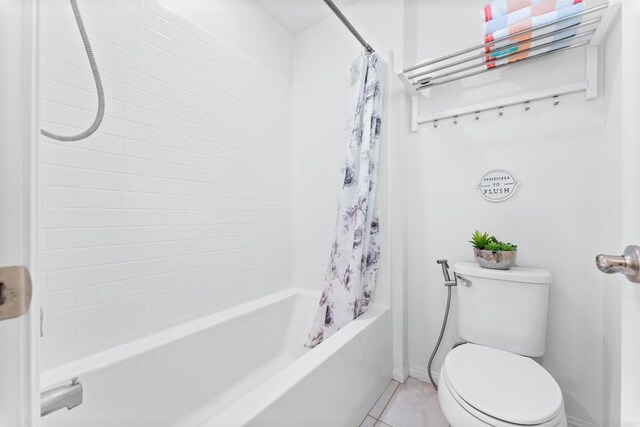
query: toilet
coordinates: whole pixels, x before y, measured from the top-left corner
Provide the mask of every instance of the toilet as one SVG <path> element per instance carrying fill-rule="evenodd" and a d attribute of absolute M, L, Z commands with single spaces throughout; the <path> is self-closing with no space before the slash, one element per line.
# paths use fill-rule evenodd
<path fill-rule="evenodd" d="M 468 343 L 456 347 L 447 354 L 439 375 L 438 399 L 445 418 L 452 427 L 496 426 L 515 426 L 566 427 L 567 423 L 562 394 L 559 386 L 552 376 L 531 357 L 542 357 L 545 347 L 548 299 L 551 276 L 547 271 L 539 269 L 514 267 L 509 270 L 494 270 L 482 268 L 474 263 L 458 263 L 453 267 L 457 278 L 458 320 L 459 336 Z"/>

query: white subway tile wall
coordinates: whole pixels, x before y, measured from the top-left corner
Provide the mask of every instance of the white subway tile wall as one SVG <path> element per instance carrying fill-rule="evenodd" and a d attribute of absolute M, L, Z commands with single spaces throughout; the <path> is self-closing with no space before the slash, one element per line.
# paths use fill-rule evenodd
<path fill-rule="evenodd" d="M 101 128 L 93 137 L 77 143 L 62 143 L 41 137 L 39 147 L 38 281 L 42 291 L 45 317 L 42 357 L 46 369 L 196 317 L 290 286 L 291 260 L 291 127 L 292 83 L 165 8 L 155 0 L 83 0 L 80 5 L 103 78 L 106 97 L 106 115 Z M 93 120 L 97 102 L 93 80 L 68 1 L 48 0 L 41 3 L 41 126 L 56 133 L 73 134 L 85 129 Z"/>
<path fill-rule="evenodd" d="M 292 275 L 294 283 L 317 290 L 323 290 L 330 251 L 333 243 L 339 190 L 341 183 L 341 167 L 344 161 L 345 149 L 344 145 L 348 136 L 345 118 L 349 79 L 348 75 L 349 65 L 343 71 L 343 78 L 328 79 L 323 75 L 315 77 L 303 76 L 296 82 L 294 100 L 293 150 L 293 205 L 292 224 L 293 228 Z M 323 101 L 330 99 L 336 100 L 336 104 L 329 104 Z"/>

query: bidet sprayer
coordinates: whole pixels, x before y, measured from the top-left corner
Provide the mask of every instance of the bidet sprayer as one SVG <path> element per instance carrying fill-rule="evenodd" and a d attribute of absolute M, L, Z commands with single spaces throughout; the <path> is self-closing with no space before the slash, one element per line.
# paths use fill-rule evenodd
<path fill-rule="evenodd" d="M 445 312 L 439 337 L 428 361 L 427 366 L 427 371 L 429 379 L 436 390 L 438 390 L 438 385 L 434 380 L 432 374 L 432 364 L 434 359 L 441 344 L 445 331 L 449 314 L 450 304 L 451 303 L 452 287 L 457 285 L 456 280 L 451 281 L 449 270 L 448 260 L 444 259 L 437 260 L 437 264 L 441 265 L 446 287 L 447 287 L 447 299 Z M 454 278 L 457 277 L 454 271 Z"/>
<path fill-rule="evenodd" d="M 457 284 L 455 280 L 452 281 L 450 277 L 449 270 L 448 260 L 444 259 L 439 259 L 438 261 L 437 259 L 437 264 L 441 265 L 443 274 L 445 281 L 445 286 L 456 286 Z"/>

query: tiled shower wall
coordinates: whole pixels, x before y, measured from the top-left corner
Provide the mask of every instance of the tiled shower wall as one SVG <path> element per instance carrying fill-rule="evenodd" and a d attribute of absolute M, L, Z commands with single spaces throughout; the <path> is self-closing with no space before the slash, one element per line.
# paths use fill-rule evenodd
<path fill-rule="evenodd" d="M 344 161 L 345 143 L 348 137 L 348 117 L 349 71 L 350 61 L 358 55 L 358 46 L 354 44 L 337 28 L 326 29 L 333 22 L 326 20 L 296 35 L 294 47 L 294 79 L 292 166 L 293 181 L 292 186 L 292 279 L 297 285 L 317 290 L 323 288 L 336 222 L 337 197 L 342 181 L 341 168 Z M 342 44 L 332 43 L 333 39 L 344 35 Z M 346 54 L 335 47 L 344 47 Z M 317 73 L 320 68 L 323 72 Z"/>
<path fill-rule="evenodd" d="M 151 0 L 87 0 L 80 2 L 103 78 L 106 95 L 106 116 L 100 130 L 88 140 L 74 143 L 61 143 L 42 137 L 39 146 L 39 259 L 38 278 L 43 294 L 44 321 L 43 364 L 46 368 L 116 345 L 190 318 L 213 312 L 289 285 L 291 230 L 290 123 L 291 83 Z M 68 2 L 60 0 L 41 1 L 41 115 L 43 128 L 63 134 L 77 133 L 92 122 L 96 105 L 95 87 Z"/>

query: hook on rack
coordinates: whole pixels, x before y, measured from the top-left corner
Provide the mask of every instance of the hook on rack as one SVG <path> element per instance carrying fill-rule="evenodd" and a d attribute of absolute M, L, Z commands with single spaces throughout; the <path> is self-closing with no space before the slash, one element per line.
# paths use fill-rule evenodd
<path fill-rule="evenodd" d="M 454 112 L 444 113 L 440 116 L 434 116 L 430 118 L 421 119 L 418 123 L 431 123 L 435 129 L 439 127 L 439 121 L 443 121 L 452 120 L 452 125 L 458 125 L 460 122 L 460 117 L 474 116 L 475 121 L 479 121 L 481 117 L 481 113 L 486 112 L 497 111 L 500 117 L 505 116 L 506 108 L 512 107 L 523 106 L 524 111 L 530 111 L 532 103 L 539 101 L 551 101 L 555 107 L 560 104 L 560 96 L 578 92 L 585 89 L 584 82 L 575 89 L 566 90 L 559 93 L 557 90 L 549 91 L 546 94 L 532 97 L 529 95 L 518 100 L 503 100 L 491 106 L 487 106 L 483 105 L 474 107 L 468 110 L 458 110 Z"/>

